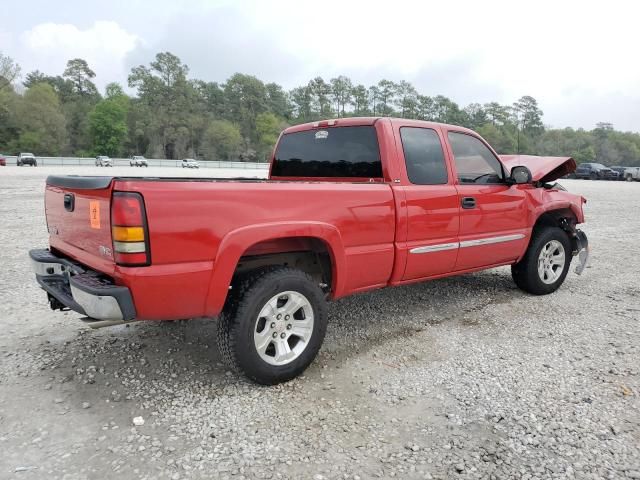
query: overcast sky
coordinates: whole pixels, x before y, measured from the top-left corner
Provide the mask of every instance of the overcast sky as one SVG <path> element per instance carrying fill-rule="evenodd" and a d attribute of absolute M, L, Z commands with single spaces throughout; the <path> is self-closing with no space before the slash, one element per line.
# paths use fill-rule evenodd
<path fill-rule="evenodd" d="M 264 81 L 276 81 L 288 89 L 298 86 L 319 75 L 327 79 L 342 74 L 350 76 L 355 82 L 369 85 L 383 78 L 412 81 L 420 93 L 431 95 L 443 94 L 460 103 L 497 101 L 508 105 L 524 94 L 535 96 L 543 110 L 545 123 L 554 127 L 574 126 L 590 129 L 599 121 L 612 122 L 617 129 L 640 131 L 640 6 L 631 1 L 586 1 L 540 0 L 493 2 L 486 0 L 426 1 L 284 0 L 280 2 L 212 0 L 157 0 L 63 1 L 39 0 L 21 1 L 0 0 L 0 50 L 20 63 L 24 73 L 37 69 L 49 74 L 60 74 L 69 58 L 84 57 L 97 74 L 96 83 L 101 89 L 112 80 L 126 85 L 126 77 L 132 66 L 148 63 L 158 51 L 172 51 L 190 67 L 190 77 L 222 82 L 235 72 L 254 74 Z"/>

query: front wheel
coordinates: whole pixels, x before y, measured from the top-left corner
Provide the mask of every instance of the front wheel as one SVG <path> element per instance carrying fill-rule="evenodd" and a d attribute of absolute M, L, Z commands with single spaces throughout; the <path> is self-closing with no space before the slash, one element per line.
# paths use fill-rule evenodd
<path fill-rule="evenodd" d="M 302 373 L 316 357 L 324 338 L 327 324 L 327 306 L 322 289 L 309 275 L 301 271 L 286 267 L 272 267 L 248 273 L 233 289 L 218 322 L 218 348 L 226 364 L 260 384 L 271 385 L 290 380 Z"/>
<path fill-rule="evenodd" d="M 572 256 L 571 244 L 568 235 L 561 229 L 557 227 L 544 227 L 535 229 L 528 248 L 522 260 L 511 267 L 512 276 L 517 286 L 524 291 L 537 295 L 545 295 L 555 291 L 561 286 L 565 279 L 569 269 Z"/>

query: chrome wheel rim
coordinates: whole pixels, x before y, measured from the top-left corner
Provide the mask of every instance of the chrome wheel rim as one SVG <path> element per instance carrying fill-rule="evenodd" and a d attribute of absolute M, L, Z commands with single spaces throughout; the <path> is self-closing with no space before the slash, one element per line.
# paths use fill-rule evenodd
<path fill-rule="evenodd" d="M 552 284 L 558 280 L 563 272 L 566 260 L 565 250 L 561 242 L 557 240 L 551 240 L 544 245 L 540 253 L 538 260 L 538 271 L 539 277 L 544 284 Z"/>
<path fill-rule="evenodd" d="M 256 350 L 262 360 L 272 365 L 280 366 L 285 365 L 293 361 L 301 355 L 309 343 L 313 332 L 314 320 L 313 309 L 308 299 L 299 292 L 291 291 L 286 291 L 275 295 L 262 307 L 254 326 L 254 342 Z"/>

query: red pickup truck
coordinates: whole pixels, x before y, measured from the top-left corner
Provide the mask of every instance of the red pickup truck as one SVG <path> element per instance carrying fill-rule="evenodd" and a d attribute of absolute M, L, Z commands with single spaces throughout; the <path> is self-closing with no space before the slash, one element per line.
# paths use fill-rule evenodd
<path fill-rule="evenodd" d="M 75 310 L 96 327 L 139 320 L 165 320 L 218 316 L 218 344 L 226 361 L 257 382 L 272 384 L 294 378 L 312 362 L 322 343 L 327 323 L 327 300 L 383 287 L 400 285 L 511 264 L 514 282 L 525 291 L 539 295 L 554 292 L 565 280 L 573 256 L 580 254 L 579 274 L 585 266 L 588 244 L 585 234 L 575 227 L 583 221 L 583 199 L 550 182 L 576 169 L 573 158 L 498 156 L 478 134 L 458 126 L 389 118 L 349 118 L 304 124 L 288 128 L 281 135 L 274 151 L 268 180 L 184 178 L 49 176 L 44 200 L 51 246 L 30 252 L 38 283 L 47 292 L 51 308 Z"/>

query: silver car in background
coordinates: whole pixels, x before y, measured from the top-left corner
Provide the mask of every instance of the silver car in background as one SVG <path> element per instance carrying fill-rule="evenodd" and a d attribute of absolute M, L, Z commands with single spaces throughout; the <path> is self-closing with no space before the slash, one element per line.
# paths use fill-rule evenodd
<path fill-rule="evenodd" d="M 148 167 L 148 163 L 145 157 L 143 156 L 132 156 L 130 160 L 130 166 L 141 167 Z"/>
<path fill-rule="evenodd" d="M 95 161 L 95 165 L 101 167 L 112 167 L 113 165 L 113 161 L 107 156 L 97 156 Z"/>
<path fill-rule="evenodd" d="M 199 168 L 199 163 L 194 159 L 183 159 L 182 162 L 182 168 Z"/>

